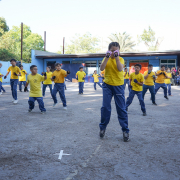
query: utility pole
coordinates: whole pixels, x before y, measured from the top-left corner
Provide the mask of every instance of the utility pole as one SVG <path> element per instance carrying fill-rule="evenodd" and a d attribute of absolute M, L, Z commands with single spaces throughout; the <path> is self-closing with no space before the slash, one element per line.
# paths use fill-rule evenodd
<path fill-rule="evenodd" d="M 21 21 L 21 64 L 22 66 L 22 61 L 23 47 L 23 23 Z"/>
<path fill-rule="evenodd" d="M 64 49 L 65 41 L 65 37 L 63 37 L 63 55 L 64 53 Z"/>
<path fill-rule="evenodd" d="M 44 51 L 46 51 L 46 31 L 44 31 Z"/>

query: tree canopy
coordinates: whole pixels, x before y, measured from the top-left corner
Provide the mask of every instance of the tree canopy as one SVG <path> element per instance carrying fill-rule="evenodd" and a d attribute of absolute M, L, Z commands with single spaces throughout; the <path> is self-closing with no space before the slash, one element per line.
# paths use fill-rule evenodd
<path fill-rule="evenodd" d="M 4 33 L 5 32 L 9 31 L 9 27 L 7 25 L 5 18 L 1 17 L 0 18 L 0 35 L 1 37 Z"/>

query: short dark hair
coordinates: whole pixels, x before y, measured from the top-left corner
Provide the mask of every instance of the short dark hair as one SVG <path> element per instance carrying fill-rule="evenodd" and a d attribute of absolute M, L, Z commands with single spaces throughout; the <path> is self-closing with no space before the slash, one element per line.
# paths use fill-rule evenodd
<path fill-rule="evenodd" d="M 59 63 L 55 63 L 55 67 L 59 65 L 61 66 L 61 64 Z"/>
<path fill-rule="evenodd" d="M 94 72 L 96 71 L 98 70 L 94 70 Z"/>
<path fill-rule="evenodd" d="M 83 67 L 79 67 L 79 71 L 81 69 L 83 69 Z"/>
<path fill-rule="evenodd" d="M 163 67 L 165 67 L 165 65 L 161 65 L 161 69 Z"/>
<path fill-rule="evenodd" d="M 11 59 L 10 62 L 14 61 L 15 62 L 17 61 L 15 59 Z"/>
<path fill-rule="evenodd" d="M 48 67 L 51 71 L 51 66 L 47 66 Z"/>
<path fill-rule="evenodd" d="M 23 67 L 23 65 L 18 66 L 21 67 Z"/>
<path fill-rule="evenodd" d="M 141 69 L 142 65 L 141 67 L 141 64 L 135 64 L 134 67 L 137 66 Z"/>
<path fill-rule="evenodd" d="M 112 46 L 119 47 L 120 50 L 120 46 L 118 42 L 111 42 L 108 47 L 108 50 L 110 50 Z"/>
<path fill-rule="evenodd" d="M 148 67 L 153 67 L 153 65 L 151 64 L 149 64 Z"/>
<path fill-rule="evenodd" d="M 31 65 L 30 68 L 31 71 L 34 67 L 38 67 L 35 65 Z"/>

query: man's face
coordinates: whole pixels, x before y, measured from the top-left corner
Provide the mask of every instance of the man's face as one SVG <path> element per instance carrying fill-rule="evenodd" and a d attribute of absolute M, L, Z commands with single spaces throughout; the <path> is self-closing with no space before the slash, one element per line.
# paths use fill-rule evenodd
<path fill-rule="evenodd" d="M 139 73 L 140 69 L 140 67 L 139 66 L 135 66 L 135 72 Z"/>
<path fill-rule="evenodd" d="M 12 66 L 16 66 L 16 62 L 15 61 L 11 61 Z"/>
<path fill-rule="evenodd" d="M 152 71 L 153 70 L 153 66 L 149 66 L 151 67 L 148 67 L 148 71 Z"/>
<path fill-rule="evenodd" d="M 35 67 L 31 70 L 32 74 L 37 74 L 38 70 L 38 69 L 39 68 Z"/>
<path fill-rule="evenodd" d="M 95 74 L 97 74 L 97 71 L 94 71 Z"/>
<path fill-rule="evenodd" d="M 21 65 L 20 69 L 23 70 L 23 67 Z"/>
<path fill-rule="evenodd" d="M 83 68 L 81 68 L 80 70 L 82 73 L 83 69 Z"/>
<path fill-rule="evenodd" d="M 165 67 L 161 67 L 161 71 L 165 71 Z"/>
<path fill-rule="evenodd" d="M 58 71 L 61 70 L 61 66 L 59 65 L 57 65 L 56 68 Z"/>
<path fill-rule="evenodd" d="M 125 69 L 125 72 L 127 72 L 127 69 Z"/>

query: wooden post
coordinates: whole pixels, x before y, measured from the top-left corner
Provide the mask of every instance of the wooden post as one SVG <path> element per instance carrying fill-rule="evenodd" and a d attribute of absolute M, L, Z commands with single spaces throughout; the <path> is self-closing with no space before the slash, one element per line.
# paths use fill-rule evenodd
<path fill-rule="evenodd" d="M 44 31 L 44 51 L 46 51 L 46 31 Z"/>
<path fill-rule="evenodd" d="M 22 61 L 23 47 L 23 23 L 21 23 L 21 64 L 22 66 Z"/>

